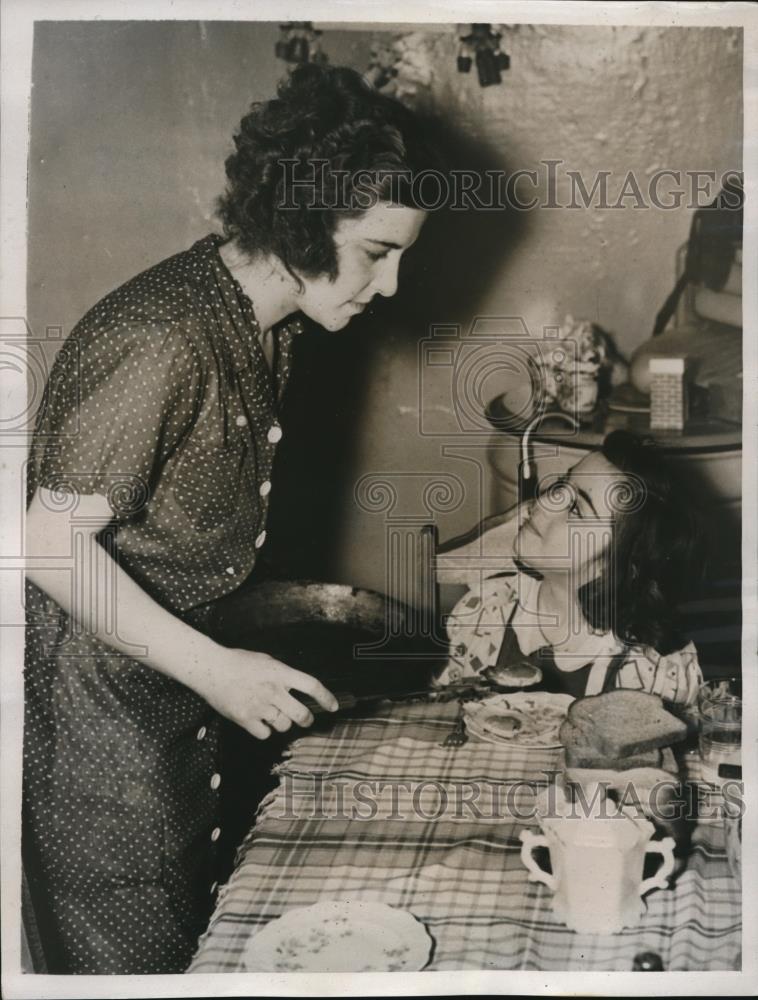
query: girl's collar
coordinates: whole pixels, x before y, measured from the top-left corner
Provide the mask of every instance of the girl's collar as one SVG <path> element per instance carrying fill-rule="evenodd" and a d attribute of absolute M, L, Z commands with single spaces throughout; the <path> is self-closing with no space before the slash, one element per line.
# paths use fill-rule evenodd
<path fill-rule="evenodd" d="M 521 649 L 527 655 L 549 644 L 557 666 L 562 670 L 569 671 L 579 669 L 600 656 L 612 655 L 621 650 L 622 645 L 612 632 L 596 632 L 585 622 L 586 629 L 578 633 L 569 633 L 564 640 L 556 644 L 546 642 L 540 627 L 539 599 L 542 581 L 520 572 L 516 580 L 516 599 L 518 604 L 511 622 Z"/>

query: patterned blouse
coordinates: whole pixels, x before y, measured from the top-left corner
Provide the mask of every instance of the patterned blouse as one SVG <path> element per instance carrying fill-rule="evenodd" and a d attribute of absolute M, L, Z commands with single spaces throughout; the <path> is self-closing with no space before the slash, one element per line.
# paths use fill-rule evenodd
<path fill-rule="evenodd" d="M 435 683 L 441 686 L 475 677 L 487 668 L 497 663 L 508 622 L 515 633 L 521 653 L 527 658 L 545 646 L 538 615 L 540 582 L 520 571 L 512 561 L 503 563 L 504 574 L 475 583 L 472 576 L 468 592 L 461 597 L 449 615 L 447 625 L 451 654 Z M 670 702 L 692 705 L 696 700 L 702 677 L 695 646 L 691 641 L 682 648 L 666 655 L 660 654 L 650 647 L 638 645 L 625 647 L 612 633 L 586 630 L 550 648 L 551 658 L 559 672 L 570 673 L 583 670 L 587 673 L 585 696 L 602 692 L 609 669 L 623 651 L 624 655 L 613 686 L 653 693 Z"/>

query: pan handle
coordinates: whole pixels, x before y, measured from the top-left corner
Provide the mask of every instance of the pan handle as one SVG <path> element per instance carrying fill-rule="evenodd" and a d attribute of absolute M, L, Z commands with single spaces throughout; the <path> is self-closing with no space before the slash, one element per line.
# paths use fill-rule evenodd
<path fill-rule="evenodd" d="M 418 594 L 417 605 L 421 616 L 426 619 L 419 623 L 425 635 L 432 635 L 436 626 L 437 615 L 440 605 L 439 583 L 436 567 L 436 559 L 439 546 L 439 535 L 437 525 L 432 522 L 421 527 L 419 539 L 419 553 L 417 562 Z"/>
<path fill-rule="evenodd" d="M 357 696 L 349 692 L 339 691 L 332 692 L 339 702 L 338 711 L 353 709 L 359 704 L 382 700 L 386 698 L 393 698 L 398 701 L 427 696 L 430 689 L 429 688 L 390 695 L 383 693 Z M 323 708 L 313 699 L 298 692 L 297 695 L 293 695 L 315 715 L 325 714 L 332 714 Z"/>
<path fill-rule="evenodd" d="M 331 714 L 312 698 L 298 692 L 292 695 L 299 701 L 315 716 L 322 714 Z M 358 698 L 349 692 L 332 692 L 339 703 L 339 707 L 336 711 L 340 711 L 354 708 L 358 703 Z"/>

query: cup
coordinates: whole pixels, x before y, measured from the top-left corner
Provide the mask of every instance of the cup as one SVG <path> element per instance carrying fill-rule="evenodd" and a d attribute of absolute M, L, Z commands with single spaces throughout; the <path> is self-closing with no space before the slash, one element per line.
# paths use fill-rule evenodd
<path fill-rule="evenodd" d="M 571 929 L 579 932 L 605 935 L 619 933 L 623 928 L 638 926 L 645 907 L 642 896 L 653 888 L 666 888 L 675 866 L 673 837 L 653 841 L 654 825 L 647 820 L 626 815 L 607 799 L 607 808 L 582 817 L 568 811 L 565 796 L 551 815 L 538 808 L 538 817 L 542 833 L 521 832 L 521 859 L 529 873 L 529 880 L 543 882 L 554 894 L 551 907 L 557 918 Z M 644 859 L 651 853 L 662 854 L 662 864 L 653 876 L 643 880 Z M 539 847 L 548 847 L 552 874 L 541 868 L 534 857 L 534 850 Z"/>
<path fill-rule="evenodd" d="M 720 784 L 718 769 L 721 764 L 741 765 L 741 739 L 742 705 L 741 678 L 729 677 L 707 681 L 701 685 L 698 696 L 699 748 L 702 765 L 701 772 L 703 780 L 713 784 Z"/>

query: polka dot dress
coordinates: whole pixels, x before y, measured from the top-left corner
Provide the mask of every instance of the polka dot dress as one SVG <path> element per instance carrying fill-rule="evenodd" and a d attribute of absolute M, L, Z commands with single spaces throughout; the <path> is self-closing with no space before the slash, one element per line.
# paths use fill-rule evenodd
<path fill-rule="evenodd" d="M 249 574 L 264 542 L 274 451 L 282 435 L 277 412 L 289 371 L 292 336 L 301 329 L 298 319 L 276 328 L 273 368 L 266 362 L 251 302 L 226 268 L 218 252 L 223 238 L 213 235 L 143 273 L 103 299 L 77 325 L 54 363 L 38 418 L 28 474 L 29 499 L 41 485 L 76 516 L 77 495 L 98 493 L 108 499 L 114 517 L 103 541 L 125 571 L 168 610 L 200 629 L 214 601 L 237 588 Z M 25 670 L 24 857 L 57 938 L 60 971 L 83 973 L 152 973 L 181 971 L 187 966 L 211 906 L 214 851 L 224 834 L 216 822 L 222 776 L 217 769 L 219 719 L 204 701 L 184 686 L 78 630 L 59 606 L 27 580 L 27 645 Z"/>

